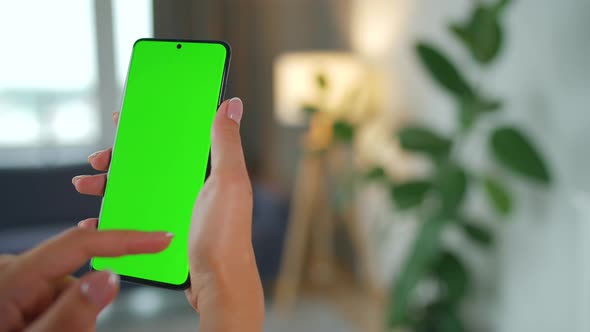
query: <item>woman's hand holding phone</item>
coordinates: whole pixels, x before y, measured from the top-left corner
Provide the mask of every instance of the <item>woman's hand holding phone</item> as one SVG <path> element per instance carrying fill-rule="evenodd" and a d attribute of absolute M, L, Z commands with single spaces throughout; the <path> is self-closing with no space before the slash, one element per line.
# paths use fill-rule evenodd
<path fill-rule="evenodd" d="M 244 159 L 239 132 L 239 125 L 243 110 L 241 99 L 235 98 L 222 103 L 216 115 L 212 129 L 211 164 L 211 173 L 200 193 L 195 205 L 189 239 L 189 258 L 191 286 L 185 293 L 191 305 L 201 314 L 201 331 L 261 331 L 264 314 L 264 304 L 262 288 L 257 269 L 251 241 L 252 195 L 251 186 Z M 73 179 L 74 186 L 80 193 L 94 195 L 103 195 L 106 182 L 106 174 L 89 176 L 79 176 Z M 91 155 L 89 161 L 93 168 L 105 172 L 110 165 L 111 148 Z M 94 218 L 85 220 L 78 225 L 82 228 L 96 229 L 98 220 Z M 146 156 L 146 164 L 149 168 L 149 158 Z M 114 118 L 116 123 L 119 115 L 115 113 Z"/>

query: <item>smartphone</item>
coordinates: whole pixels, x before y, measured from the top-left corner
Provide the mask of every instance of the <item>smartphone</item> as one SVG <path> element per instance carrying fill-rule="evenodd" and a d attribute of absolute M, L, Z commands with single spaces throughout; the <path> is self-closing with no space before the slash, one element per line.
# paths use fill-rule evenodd
<path fill-rule="evenodd" d="M 231 53 L 229 45 L 221 41 L 208 41 L 141 39 L 134 43 L 114 146 L 98 223 L 98 230 L 117 230 L 165 231 L 174 233 L 174 237 L 169 247 L 160 253 L 131 255 L 114 258 L 95 257 L 91 261 L 91 270 L 110 270 L 120 275 L 122 280 L 174 289 L 186 289 L 189 285 L 188 248 L 188 236 L 193 208 L 196 198 L 209 172 L 210 143 L 210 131 L 216 111 L 222 100 L 228 73 Z"/>

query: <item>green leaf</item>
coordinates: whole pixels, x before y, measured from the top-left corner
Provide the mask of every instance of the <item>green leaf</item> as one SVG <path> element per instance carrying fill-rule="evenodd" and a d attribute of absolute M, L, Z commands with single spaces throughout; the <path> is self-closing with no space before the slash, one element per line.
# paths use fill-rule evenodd
<path fill-rule="evenodd" d="M 407 127 L 400 130 L 398 135 L 401 147 L 409 151 L 425 153 L 434 159 L 438 159 L 445 158 L 449 153 L 451 146 L 451 141 L 435 133 L 429 129 L 422 127 Z"/>
<path fill-rule="evenodd" d="M 436 303 L 429 305 L 426 309 L 425 315 L 418 323 L 415 328 L 415 332 L 464 332 L 466 330 L 455 310 L 443 302 L 436 302 Z"/>
<path fill-rule="evenodd" d="M 346 122 L 342 121 L 336 121 L 333 125 L 333 133 L 335 138 L 340 141 L 347 142 L 351 142 L 353 138 L 354 134 L 354 127 Z"/>
<path fill-rule="evenodd" d="M 367 180 L 380 180 L 385 178 L 386 176 L 385 170 L 381 167 L 373 167 L 365 176 Z"/>
<path fill-rule="evenodd" d="M 325 75 L 323 74 L 318 74 L 316 77 L 316 82 L 319 88 L 323 90 L 327 88 L 327 79 Z"/>
<path fill-rule="evenodd" d="M 497 11 L 495 7 L 490 7 L 482 5 L 476 7 L 469 21 L 463 25 L 457 24 L 450 25 L 450 30 L 461 42 L 465 44 L 475 59 L 482 64 L 488 64 L 495 59 L 501 49 L 503 41 L 503 33 L 500 25 L 498 21 Z"/>
<path fill-rule="evenodd" d="M 465 171 L 457 165 L 453 163 L 448 163 L 442 166 L 437 175 L 435 184 L 436 188 L 440 195 L 442 205 L 441 208 L 443 215 L 448 216 L 454 216 L 458 210 L 459 207 L 463 201 L 467 190 L 467 176 Z"/>
<path fill-rule="evenodd" d="M 391 195 L 397 207 L 402 210 L 412 208 L 422 203 L 427 193 L 433 185 L 427 181 L 411 181 L 398 185 L 394 185 L 391 190 Z"/>
<path fill-rule="evenodd" d="M 435 81 L 458 97 L 469 95 L 473 95 L 473 90 L 457 69 L 455 65 L 451 63 L 446 56 L 430 45 L 425 43 L 419 43 L 416 47 L 417 52 L 420 59 L 425 68 L 430 72 Z"/>
<path fill-rule="evenodd" d="M 519 174 L 542 183 L 547 184 L 551 182 L 551 176 L 547 167 L 540 154 L 525 135 L 520 132 L 517 128 L 511 127 L 501 127 L 495 129 L 492 133 L 490 141 L 491 150 L 495 158 L 504 166 Z"/>
<path fill-rule="evenodd" d="M 463 129 L 470 129 L 481 114 L 494 112 L 498 110 L 502 107 L 502 102 L 498 100 L 493 99 L 489 99 L 481 96 L 476 95 L 474 96 L 466 96 L 460 99 L 460 108 L 459 117 L 461 125 Z"/>
<path fill-rule="evenodd" d="M 414 241 L 409 255 L 404 263 L 403 267 L 392 289 L 392 300 L 388 312 L 387 320 L 390 327 L 394 327 L 410 323 L 410 306 L 415 288 L 418 283 L 427 273 L 428 269 L 439 254 L 440 248 L 440 236 L 445 224 L 448 220 L 434 217 L 427 220 L 423 223 Z"/>
<path fill-rule="evenodd" d="M 465 27 L 459 24 L 454 23 L 449 26 L 449 28 L 452 34 L 462 42 L 465 44 L 469 46 L 471 42 L 471 38 L 472 38 L 470 31 Z"/>
<path fill-rule="evenodd" d="M 459 121 L 462 129 L 465 130 L 471 129 L 477 120 L 480 114 L 477 109 L 476 105 L 473 101 L 473 98 L 462 98 L 460 101 L 459 111 L 458 116 L 459 114 Z"/>
<path fill-rule="evenodd" d="M 506 6 L 510 4 L 511 0 L 498 0 L 498 1 L 494 7 L 494 11 L 495 10 L 497 15 L 506 8 Z"/>
<path fill-rule="evenodd" d="M 500 109 L 503 105 L 502 101 L 495 99 L 490 99 L 483 97 L 480 96 L 477 101 L 478 103 L 477 105 L 479 110 L 482 112 L 494 112 Z"/>
<path fill-rule="evenodd" d="M 475 223 L 464 220 L 460 224 L 463 230 L 465 235 L 473 242 L 486 248 L 490 247 L 494 243 L 493 237 L 490 231 L 482 226 Z"/>
<path fill-rule="evenodd" d="M 472 49 L 472 53 L 476 60 L 483 64 L 489 63 L 495 59 L 501 49 L 503 40 L 503 34 L 497 18 L 496 12 L 494 10 L 484 7 L 480 7 L 475 13 L 471 28 L 473 38 Z"/>
<path fill-rule="evenodd" d="M 506 187 L 502 183 L 495 179 L 488 177 L 484 181 L 484 185 L 487 196 L 492 205 L 496 210 L 499 214 L 506 216 L 511 212 L 512 208 L 512 199 Z"/>
<path fill-rule="evenodd" d="M 317 112 L 318 112 L 318 108 L 315 106 L 307 104 L 306 104 L 302 106 L 302 111 L 306 113 L 308 115 L 312 115 Z"/>
<path fill-rule="evenodd" d="M 434 272 L 440 281 L 444 295 L 443 296 L 444 301 L 454 306 L 458 305 L 465 296 L 468 290 L 470 281 L 468 273 L 466 268 L 458 257 L 452 253 L 448 252 L 444 252 L 439 259 L 434 268 Z"/>

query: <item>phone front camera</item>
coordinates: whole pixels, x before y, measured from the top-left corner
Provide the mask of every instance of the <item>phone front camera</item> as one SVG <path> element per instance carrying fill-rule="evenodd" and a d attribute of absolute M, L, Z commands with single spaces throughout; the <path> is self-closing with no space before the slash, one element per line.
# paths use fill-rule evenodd
<path fill-rule="evenodd" d="M 182 45 L 181 44 L 177 44 L 176 48 L 179 49 L 181 49 Z"/>

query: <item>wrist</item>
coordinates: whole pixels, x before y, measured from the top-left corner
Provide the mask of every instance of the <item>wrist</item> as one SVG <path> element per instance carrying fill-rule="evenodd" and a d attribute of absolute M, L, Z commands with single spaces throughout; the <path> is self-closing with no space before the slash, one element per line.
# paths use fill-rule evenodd
<path fill-rule="evenodd" d="M 217 255 L 200 261 L 206 263 L 191 269 L 191 303 L 200 312 L 200 331 L 208 332 L 229 331 L 257 332 L 262 331 L 264 316 L 264 296 L 253 251 L 251 250 L 242 256 L 233 255 L 229 257 Z"/>
<path fill-rule="evenodd" d="M 264 300 L 263 293 L 259 278 L 257 273 L 245 275 L 244 274 L 231 277 L 240 280 L 235 280 L 228 283 L 229 280 L 221 280 L 217 277 L 215 282 L 209 285 L 215 285 L 202 290 L 198 296 L 198 306 L 200 314 L 200 331 L 207 332 L 213 331 L 218 332 L 231 332 L 235 331 L 252 332 L 258 332 L 262 331 L 264 318 Z"/>

